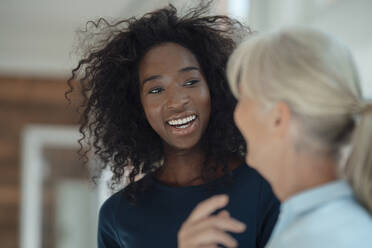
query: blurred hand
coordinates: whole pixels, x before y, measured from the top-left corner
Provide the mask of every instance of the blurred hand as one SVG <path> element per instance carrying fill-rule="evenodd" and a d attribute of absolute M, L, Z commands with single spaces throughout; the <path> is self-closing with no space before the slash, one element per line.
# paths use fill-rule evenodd
<path fill-rule="evenodd" d="M 225 232 L 241 233 L 246 229 L 245 224 L 238 221 L 230 217 L 229 213 L 225 210 L 221 211 L 218 215 L 211 215 L 213 212 L 226 206 L 229 200 L 227 195 L 216 195 L 198 204 L 187 219 L 182 225 L 178 233 L 178 248 L 211 248 L 218 247 L 218 244 L 223 245 L 226 247 L 237 247 L 237 241 L 230 235 Z"/>

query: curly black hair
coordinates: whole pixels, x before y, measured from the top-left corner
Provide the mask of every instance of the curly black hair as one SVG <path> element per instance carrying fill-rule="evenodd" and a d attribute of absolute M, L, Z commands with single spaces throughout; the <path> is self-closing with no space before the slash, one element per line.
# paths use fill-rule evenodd
<path fill-rule="evenodd" d="M 228 161 L 232 158 L 244 159 L 245 143 L 243 138 L 233 122 L 233 112 L 236 102 L 228 86 L 225 70 L 228 57 L 236 46 L 236 42 L 249 33 L 250 29 L 236 20 L 223 15 L 207 15 L 211 1 L 190 10 L 187 14 L 179 18 L 176 7 L 170 5 L 146 14 L 140 18 L 131 18 L 112 23 L 102 18 L 95 22 L 91 21 L 87 23 L 86 33 L 87 41 L 91 43 L 85 56 L 72 71 L 72 75 L 68 81 L 70 89 L 66 94 L 73 92 L 75 88 L 79 88 L 84 100 L 82 105 L 83 111 L 81 116 L 80 131 L 83 136 L 79 142 L 81 146 L 80 154 L 87 159 L 88 150 L 92 150 L 103 161 L 100 171 L 109 166 L 113 174 L 111 188 L 122 184 L 125 170 L 129 169 L 129 185 L 125 191 L 128 198 L 134 203 L 139 192 L 146 190 L 151 182 L 148 178 L 160 168 L 164 153 L 161 139 L 151 127 L 146 119 L 140 100 L 138 66 L 142 58 L 153 47 L 164 42 L 173 42 L 185 47 L 195 55 L 200 65 L 209 87 L 211 99 L 211 117 L 207 128 L 201 139 L 201 146 L 206 157 L 202 171 L 202 179 L 208 182 L 218 168 L 222 168 L 225 174 L 229 176 Z M 139 183 L 134 179 L 141 174 L 146 174 L 145 178 Z M 83 141 L 88 141 L 87 146 L 83 145 Z M 208 161 L 218 161 L 217 165 Z M 78 87 L 74 87 L 74 83 L 78 83 Z"/>

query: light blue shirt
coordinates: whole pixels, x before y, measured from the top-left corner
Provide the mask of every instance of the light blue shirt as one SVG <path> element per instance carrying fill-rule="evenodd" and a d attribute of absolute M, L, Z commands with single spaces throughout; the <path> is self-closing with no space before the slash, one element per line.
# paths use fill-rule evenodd
<path fill-rule="evenodd" d="M 372 248 L 372 217 L 363 207 L 358 204 L 354 198 L 352 190 L 348 183 L 343 180 L 338 180 L 300 193 L 290 198 L 282 204 L 279 218 L 272 235 L 266 247 L 269 248 L 308 248 L 312 247 L 321 248 Z"/>

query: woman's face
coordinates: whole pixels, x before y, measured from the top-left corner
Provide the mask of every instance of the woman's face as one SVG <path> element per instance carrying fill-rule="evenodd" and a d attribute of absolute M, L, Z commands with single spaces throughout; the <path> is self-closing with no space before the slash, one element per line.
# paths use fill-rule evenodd
<path fill-rule="evenodd" d="M 175 43 L 164 43 L 153 48 L 146 54 L 140 63 L 139 68 L 140 92 L 141 100 L 146 117 L 151 126 L 167 145 L 177 149 L 189 149 L 197 145 L 209 122 L 211 105 L 209 89 L 198 62 L 194 55 L 187 49 Z"/>
<path fill-rule="evenodd" d="M 285 169 L 284 166 L 287 154 L 286 147 L 288 147 L 288 128 L 285 126 L 287 122 L 283 116 L 280 106 L 276 106 L 269 110 L 264 108 L 263 105 L 245 96 L 241 96 L 235 110 L 234 115 L 235 122 L 247 143 L 247 149 L 246 162 L 251 166 L 258 170 L 270 183 L 275 183 L 279 181 Z"/>
<path fill-rule="evenodd" d="M 234 115 L 234 119 L 237 126 L 238 127 L 247 143 L 247 151 L 246 162 L 252 165 L 256 165 L 260 162 L 261 158 L 264 154 L 264 145 L 268 137 L 266 137 L 267 132 L 266 127 L 265 117 L 257 103 L 245 97 L 241 97 L 235 109 Z"/>

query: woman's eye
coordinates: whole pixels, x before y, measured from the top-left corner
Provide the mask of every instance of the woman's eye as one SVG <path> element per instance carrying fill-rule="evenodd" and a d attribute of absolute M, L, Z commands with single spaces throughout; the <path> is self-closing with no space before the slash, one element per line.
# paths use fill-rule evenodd
<path fill-rule="evenodd" d="M 152 94 L 158 94 L 164 90 L 161 88 L 155 88 L 153 89 L 152 89 L 147 93 Z"/>
<path fill-rule="evenodd" d="M 191 80 L 186 82 L 185 81 L 184 86 L 191 86 L 199 82 L 199 80 Z"/>

